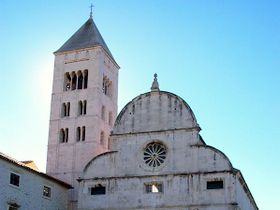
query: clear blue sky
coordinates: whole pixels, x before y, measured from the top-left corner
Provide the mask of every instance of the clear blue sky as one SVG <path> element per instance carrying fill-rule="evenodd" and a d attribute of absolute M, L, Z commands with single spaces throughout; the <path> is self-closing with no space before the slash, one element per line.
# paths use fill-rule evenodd
<path fill-rule="evenodd" d="M 238 0 L 168 0 L 120 0 L 116 1 L 102 0 L 94 0 L 94 20 L 116 60 L 121 67 L 119 81 L 119 110 L 134 97 L 149 90 L 154 72 L 158 72 L 158 78 L 161 89 L 175 93 L 185 99 L 192 109 L 202 129 L 201 133 L 206 143 L 223 151 L 230 159 L 235 167 L 241 170 L 260 210 L 268 210 L 277 209 L 280 185 L 279 179 L 280 169 L 280 119 L 280 1 Z M 90 0 L 62 0 L 58 1 L 28 0 L 22 1 L 0 0 L 0 47 L 1 93 L 0 114 L 0 151 L 20 160 L 34 159 L 41 169 L 45 169 L 51 89 L 54 57 L 52 53 L 60 47 L 89 17 Z"/>

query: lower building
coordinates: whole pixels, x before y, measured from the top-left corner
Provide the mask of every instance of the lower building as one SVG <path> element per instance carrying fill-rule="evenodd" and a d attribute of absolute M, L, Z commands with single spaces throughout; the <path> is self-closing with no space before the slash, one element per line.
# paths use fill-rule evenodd
<path fill-rule="evenodd" d="M 36 170 L 36 166 L 30 161 L 24 162 L 20 162 L 0 152 L 0 209 L 3 210 L 67 210 L 67 191 L 72 188 L 70 185 Z"/>
<path fill-rule="evenodd" d="M 257 210 L 258 208 L 239 170 L 235 169 L 226 155 L 217 149 L 205 143 L 199 133 L 200 128 L 191 109 L 183 99 L 171 92 L 160 91 L 155 76 L 151 91 L 140 95 L 127 104 L 117 117 L 111 136 L 110 151 L 94 157 L 84 168 L 83 176 L 79 180 L 79 189 L 78 210 L 152 210 L 156 209 L 163 210 Z"/>

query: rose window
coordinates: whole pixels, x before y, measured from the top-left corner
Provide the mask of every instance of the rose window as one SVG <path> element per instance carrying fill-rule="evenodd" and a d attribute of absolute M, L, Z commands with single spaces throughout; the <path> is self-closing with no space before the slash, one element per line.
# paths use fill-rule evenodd
<path fill-rule="evenodd" d="M 164 163 L 164 162 L 166 158 L 166 148 L 163 144 L 155 142 L 148 144 L 144 150 L 144 156 L 143 158 L 145 163 L 149 166 L 154 168 L 159 166 Z"/>

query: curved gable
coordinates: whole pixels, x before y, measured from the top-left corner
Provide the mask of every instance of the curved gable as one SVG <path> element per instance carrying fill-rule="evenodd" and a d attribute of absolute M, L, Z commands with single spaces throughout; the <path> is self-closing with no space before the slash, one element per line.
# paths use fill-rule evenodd
<path fill-rule="evenodd" d="M 149 92 L 142 94 L 134 99 L 125 106 L 118 116 L 115 123 L 113 130 L 113 134 L 119 134 L 141 132 L 157 131 L 173 129 L 190 128 L 198 127 L 196 119 L 191 109 L 188 105 L 183 99 L 176 95 L 168 92 L 162 91 L 157 91 L 153 92 Z"/>
<path fill-rule="evenodd" d="M 94 175 L 95 176 L 99 176 L 103 177 L 105 174 L 110 175 L 112 175 L 115 167 L 114 161 L 115 153 L 116 155 L 117 151 L 108 151 L 110 152 L 106 152 L 94 157 L 93 159 L 88 162 L 83 171 L 83 178 L 92 178 L 93 173 Z"/>

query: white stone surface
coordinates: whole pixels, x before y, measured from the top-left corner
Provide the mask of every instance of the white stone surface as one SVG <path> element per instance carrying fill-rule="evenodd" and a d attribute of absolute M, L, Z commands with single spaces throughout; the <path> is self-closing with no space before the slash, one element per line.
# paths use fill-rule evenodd
<path fill-rule="evenodd" d="M 8 209 L 8 203 L 15 203 L 19 205 L 22 210 L 67 210 L 67 191 L 68 189 L 53 181 L 44 177 L 40 176 L 35 172 L 31 172 L 31 170 L 28 170 L 4 160 L 0 159 L 0 209 L 4 210 Z M 20 182 L 18 187 L 10 184 L 10 173 L 14 173 L 20 175 Z M 51 196 L 50 198 L 43 196 L 43 186 L 47 186 L 51 188 Z"/>
<path fill-rule="evenodd" d="M 185 209 L 192 210 L 231 210 L 235 209 L 252 210 L 256 209 L 250 193 L 246 193 L 241 185 L 240 175 L 232 166 L 228 158 L 220 151 L 204 143 L 199 134 L 200 129 L 190 108 L 181 98 L 173 94 L 166 92 L 153 91 L 139 96 L 132 100 L 119 115 L 114 126 L 110 148 L 113 152 L 108 152 L 92 159 L 85 167 L 79 190 L 79 200 L 78 204 L 79 210 L 100 209 L 174 209 L 181 210 Z M 147 144 L 153 142 L 161 142 L 167 149 L 166 158 L 164 163 L 160 166 L 155 168 L 146 165 L 143 158 L 143 152 Z M 163 193 L 145 193 L 145 183 L 163 183 Z M 207 182 L 215 180 L 223 180 L 223 189 L 206 189 Z M 106 195 L 90 195 L 90 188 L 100 185 L 106 187 Z"/>
<path fill-rule="evenodd" d="M 53 80 L 53 86 L 51 104 L 51 110 L 49 132 L 47 167 L 47 173 L 70 184 L 74 187 L 69 196 L 69 200 L 74 210 L 77 203 L 77 188 L 78 184 L 77 179 L 79 178 L 84 167 L 93 157 L 101 153 L 108 151 L 108 140 L 112 127 L 109 123 L 109 113 L 110 111 L 114 122 L 117 114 L 118 82 L 118 66 L 106 53 L 102 47 L 94 47 L 94 48 L 55 54 L 55 60 Z M 64 76 L 66 72 L 70 73 L 73 71 L 77 72 L 88 69 L 88 85 L 87 89 L 80 89 L 64 91 Z M 105 76 L 112 81 L 112 96 L 105 95 L 102 90 L 103 76 Z M 76 142 L 76 128 L 86 126 L 86 136 L 85 141 Z M 59 132 L 61 128 L 69 128 L 68 143 L 59 143 Z M 86 115 L 78 116 L 78 104 L 79 100 L 87 100 L 87 111 Z M 62 117 L 61 107 L 64 102 L 70 102 L 70 117 Z M 101 118 L 101 107 L 105 105 L 105 120 Z M 104 144 L 100 144 L 100 132 L 104 130 Z"/>

